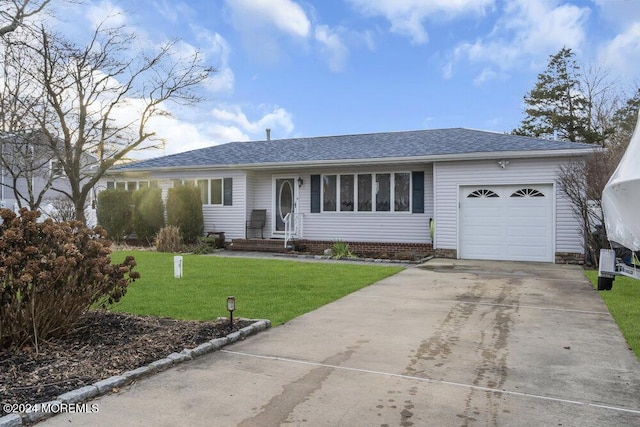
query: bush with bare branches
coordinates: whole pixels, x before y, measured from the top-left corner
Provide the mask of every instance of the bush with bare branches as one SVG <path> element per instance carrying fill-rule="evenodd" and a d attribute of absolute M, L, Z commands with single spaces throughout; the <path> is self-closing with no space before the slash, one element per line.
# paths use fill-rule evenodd
<path fill-rule="evenodd" d="M 139 277 L 139 273 L 131 270 L 137 265 L 132 257 L 127 257 L 122 264 L 111 265 L 110 255 L 110 242 L 105 238 L 106 234 L 102 228 L 89 229 L 78 221 L 58 223 L 50 219 L 38 223 L 39 212 L 21 209 L 19 216 L 7 209 L 0 209 L 0 278 L 0 347 L 19 347 L 25 344 L 33 344 L 38 352 L 38 342 L 49 338 L 63 335 L 72 329 L 82 313 L 94 305 L 105 306 L 119 300 L 126 292 L 129 283 Z"/>
<path fill-rule="evenodd" d="M 179 227 L 170 225 L 162 228 L 159 232 L 156 238 L 156 248 L 158 252 L 176 253 L 181 251 L 183 247 L 183 243 Z"/>
<path fill-rule="evenodd" d="M 619 145 L 606 150 L 597 150 L 589 157 L 583 161 L 574 160 L 560 166 L 558 174 L 558 183 L 560 188 L 572 203 L 572 208 L 576 216 L 580 221 L 580 227 L 585 239 L 585 263 L 589 265 L 597 265 L 599 249 L 609 247 L 604 222 L 601 200 L 602 191 L 616 167 L 624 151 L 625 146 Z"/>

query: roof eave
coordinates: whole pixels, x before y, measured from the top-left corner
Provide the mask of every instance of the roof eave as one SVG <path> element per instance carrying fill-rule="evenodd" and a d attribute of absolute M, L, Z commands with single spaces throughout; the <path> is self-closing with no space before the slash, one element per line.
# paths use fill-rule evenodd
<path fill-rule="evenodd" d="M 588 155 L 600 147 L 585 149 L 540 150 L 518 151 L 500 151 L 465 153 L 403 157 L 392 157 L 357 159 L 339 159 L 287 162 L 255 163 L 240 164 L 210 165 L 176 166 L 140 168 L 114 170 L 108 171 L 108 175 L 148 172 L 192 171 L 216 169 L 221 170 L 240 169 L 251 170 L 274 169 L 294 169 L 302 167 L 335 166 L 342 166 L 346 165 L 355 166 L 365 165 L 398 164 L 476 160 L 482 160 L 500 158 L 525 158 L 548 157 L 579 157 Z"/>

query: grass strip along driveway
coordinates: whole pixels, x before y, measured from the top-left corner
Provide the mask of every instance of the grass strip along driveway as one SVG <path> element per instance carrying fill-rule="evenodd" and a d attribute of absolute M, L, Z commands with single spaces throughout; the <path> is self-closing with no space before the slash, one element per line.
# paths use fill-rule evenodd
<path fill-rule="evenodd" d="M 126 294 L 121 301 L 112 307 L 112 311 L 188 320 L 210 320 L 228 315 L 226 308 L 226 296 L 236 296 L 236 309 L 234 316 L 248 318 L 262 318 L 271 320 L 273 325 L 278 325 L 401 271 L 402 267 L 336 263 L 321 263 L 249 258 L 227 258 L 198 255 L 183 255 L 183 278 L 174 278 L 174 254 L 160 253 L 148 251 L 115 251 L 112 255 L 112 262 L 121 262 L 127 254 L 134 256 L 138 264 L 136 268 L 141 274 L 141 278 L 130 285 Z"/>
<path fill-rule="evenodd" d="M 600 291 L 600 295 L 604 301 L 631 349 L 640 361 L 640 281 L 635 279 L 623 276 L 616 276 L 613 286 L 612 291 Z M 595 288 L 597 286 L 598 270 L 585 271 Z"/>

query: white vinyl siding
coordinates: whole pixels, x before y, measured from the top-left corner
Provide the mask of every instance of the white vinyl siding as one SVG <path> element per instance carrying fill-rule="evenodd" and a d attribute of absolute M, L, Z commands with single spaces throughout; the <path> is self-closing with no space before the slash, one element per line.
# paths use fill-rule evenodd
<path fill-rule="evenodd" d="M 233 193 L 231 206 L 215 205 L 203 205 L 204 231 L 224 231 L 227 242 L 234 238 L 244 238 L 244 223 L 246 192 L 246 179 L 243 171 L 193 171 L 195 172 L 167 173 L 154 175 L 149 179 L 158 180 L 158 185 L 162 190 L 163 201 L 166 203 L 169 188 L 172 188 L 174 180 L 189 180 L 191 181 L 212 178 L 219 179 L 232 178 Z"/>
<path fill-rule="evenodd" d="M 299 176 L 305 181 L 299 192 L 299 212 L 304 213 L 304 239 L 317 240 L 332 240 L 384 242 L 430 243 L 429 220 L 433 215 L 433 193 L 432 168 L 431 164 L 403 165 L 402 168 L 394 167 L 360 167 L 344 169 L 334 168 L 326 170 L 320 169 Z M 424 171 L 425 186 L 424 193 L 424 214 L 415 214 L 410 212 L 393 212 L 393 205 L 390 212 L 376 212 L 374 206 L 374 211 L 368 212 L 359 211 L 310 213 L 310 175 L 329 175 L 352 174 L 357 181 L 357 174 L 371 174 L 374 182 L 375 191 L 375 174 L 394 174 L 400 171 Z M 390 191 L 395 192 L 392 185 Z"/>
<path fill-rule="evenodd" d="M 509 163 L 503 169 L 498 163 L 498 159 L 477 161 L 443 162 L 434 164 L 434 187 L 436 194 L 435 214 L 434 218 L 436 230 L 434 247 L 438 249 L 458 249 L 459 187 L 469 185 L 532 184 L 548 184 L 553 185 L 554 200 L 553 211 L 553 220 L 555 224 L 554 246 L 556 252 L 583 253 L 582 239 L 579 225 L 574 216 L 570 202 L 555 183 L 559 166 L 567 160 L 554 158 L 546 159 L 509 159 Z"/>
<path fill-rule="evenodd" d="M 232 178 L 232 206 L 214 205 L 203 205 L 203 212 L 205 228 L 205 232 L 210 231 L 224 231 L 227 242 L 234 238 L 243 238 L 245 230 L 244 223 L 246 180 L 243 172 L 239 171 L 231 172 L 212 172 L 211 175 L 217 178 Z"/>
<path fill-rule="evenodd" d="M 247 198 L 247 204 L 245 214 L 245 220 L 250 218 L 251 211 L 255 209 L 266 209 L 267 211 L 264 233 L 265 238 L 273 237 L 274 225 L 274 218 L 273 214 L 274 200 L 273 178 L 274 174 L 280 176 L 284 176 L 288 174 L 285 172 L 280 173 L 271 171 L 259 172 L 250 171 L 247 176 L 247 185 L 251 190 Z"/>
<path fill-rule="evenodd" d="M 245 238 L 245 223 L 253 209 L 267 209 L 267 221 L 264 233 L 265 238 L 283 236 L 274 232 L 274 178 L 295 178 L 298 200 L 297 211 L 302 215 L 303 229 L 302 238 L 313 240 L 331 240 L 338 239 L 355 241 L 386 242 L 430 243 L 429 218 L 434 217 L 433 182 L 433 166 L 429 164 L 403 164 L 400 169 L 397 165 L 388 167 L 372 166 L 317 168 L 309 169 L 302 173 L 288 169 L 261 171 L 204 170 L 177 172 L 162 172 L 131 178 L 131 180 L 154 180 L 162 190 L 163 201 L 166 200 L 168 189 L 172 187 L 173 180 L 192 180 L 212 178 L 233 178 L 233 206 L 203 206 L 205 231 L 224 231 L 228 242 L 234 238 Z M 410 212 L 344 212 L 310 213 L 311 201 L 310 193 L 311 183 L 311 175 L 336 174 L 352 174 L 355 178 L 359 174 L 371 174 L 373 179 L 376 173 L 399 173 L 399 171 L 424 171 L 424 213 L 419 214 Z M 298 187 L 297 177 L 303 180 L 302 186 Z M 126 180 L 118 177 L 111 180 Z"/>
<path fill-rule="evenodd" d="M 368 168 L 362 167 L 345 169 L 335 168 L 328 170 L 318 169 L 300 174 L 287 170 L 253 171 L 248 172 L 248 185 L 252 190 L 247 199 L 247 209 L 245 214 L 247 219 L 252 209 L 267 209 L 267 225 L 265 229 L 265 238 L 283 235 L 274 233 L 275 228 L 273 215 L 274 197 L 273 180 L 277 177 L 302 178 L 303 186 L 296 188 L 298 199 L 298 213 L 302 214 L 303 238 L 311 240 L 337 240 L 393 242 L 430 243 L 429 230 L 429 218 L 433 216 L 432 175 L 432 166 L 424 164 L 403 168 L 408 171 L 425 171 L 425 177 L 424 214 L 414 214 L 407 212 L 337 212 L 310 213 L 311 202 L 310 193 L 311 175 L 324 175 L 393 173 L 399 168 Z"/>

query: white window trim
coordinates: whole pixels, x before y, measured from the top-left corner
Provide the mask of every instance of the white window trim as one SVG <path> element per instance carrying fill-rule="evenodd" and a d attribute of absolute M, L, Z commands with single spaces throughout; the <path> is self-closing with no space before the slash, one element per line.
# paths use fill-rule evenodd
<path fill-rule="evenodd" d="M 49 162 L 49 166 L 50 174 L 55 178 L 62 178 L 66 177 L 66 174 L 61 162 L 59 160 L 51 159 Z M 59 173 L 55 173 L 54 166 L 56 163 L 60 165 L 58 169 Z"/>
<path fill-rule="evenodd" d="M 157 188 L 158 184 L 157 180 L 111 180 L 106 182 L 106 187 L 100 190 L 114 189 L 118 189 L 118 184 L 125 184 L 123 189 L 127 190 L 130 183 L 135 183 L 136 187 L 134 191 L 140 189 L 140 183 L 146 183 L 146 187 L 153 187 Z M 114 186 L 109 189 L 108 185 L 111 183 Z M 156 184 L 152 186 L 152 182 L 155 182 Z"/>
<path fill-rule="evenodd" d="M 182 179 L 183 186 L 185 182 L 193 182 L 194 187 L 198 189 L 198 181 L 207 181 L 206 203 L 203 200 L 203 206 L 224 206 L 224 201 L 225 189 L 224 185 L 225 177 L 210 177 L 212 178 L 198 177 L 200 178 L 188 179 Z M 215 204 L 211 203 L 211 182 L 215 180 L 219 180 L 221 184 L 221 202 Z"/>
<path fill-rule="evenodd" d="M 325 173 L 321 174 L 320 202 L 321 213 L 334 214 L 352 214 L 356 213 L 367 214 L 411 214 L 413 211 L 413 179 L 411 171 L 399 170 L 400 171 L 379 172 L 329 173 Z M 404 211 L 395 211 L 395 174 L 409 174 L 409 192 L 408 196 L 409 204 L 408 210 Z M 354 193 L 353 197 L 354 203 L 354 211 L 344 211 L 340 210 L 341 175 L 349 175 L 354 177 Z M 377 175 L 390 175 L 390 210 L 386 211 L 380 211 L 376 210 L 377 202 L 378 184 L 376 179 Z M 358 208 L 358 192 L 359 186 L 358 175 L 371 175 L 371 210 L 361 212 Z M 336 211 L 324 211 L 324 176 L 336 176 Z"/>

